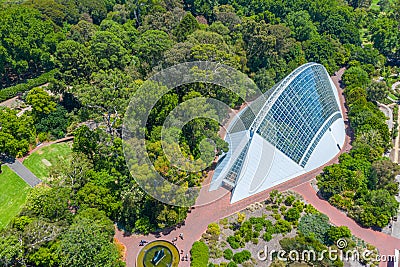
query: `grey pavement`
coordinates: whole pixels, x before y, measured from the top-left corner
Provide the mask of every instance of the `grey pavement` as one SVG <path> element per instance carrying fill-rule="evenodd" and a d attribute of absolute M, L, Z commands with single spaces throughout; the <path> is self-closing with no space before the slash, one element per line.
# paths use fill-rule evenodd
<path fill-rule="evenodd" d="M 34 187 L 38 184 L 42 182 L 41 180 L 36 177 L 33 173 L 20 162 L 17 160 L 16 160 L 12 163 L 7 163 L 6 165 L 11 169 L 19 176 L 29 185 L 32 187 Z"/>

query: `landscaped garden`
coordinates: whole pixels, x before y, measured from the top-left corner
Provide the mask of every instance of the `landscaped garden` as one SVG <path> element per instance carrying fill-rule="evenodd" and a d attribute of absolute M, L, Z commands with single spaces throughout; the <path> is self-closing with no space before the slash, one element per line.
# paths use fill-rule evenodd
<path fill-rule="evenodd" d="M 64 162 L 68 160 L 68 158 L 72 151 L 71 148 L 71 142 L 67 142 L 63 143 L 59 143 L 53 144 L 49 146 L 46 146 L 32 153 L 29 157 L 24 160 L 23 164 L 29 169 L 40 179 L 45 180 L 49 177 L 49 173 L 52 167 L 61 162 Z"/>
<path fill-rule="evenodd" d="M 0 175 L 0 229 L 4 228 L 12 219 L 15 216 L 19 213 L 26 200 L 26 197 L 30 189 L 29 185 L 16 174 L 7 166 L 1 166 L 2 172 Z"/>
<path fill-rule="evenodd" d="M 200 240 L 194 244 L 191 251 L 192 259 L 192 266 L 203 266 L 207 263 L 209 267 L 262 266 L 276 266 L 288 266 L 284 262 L 277 260 L 277 252 L 269 254 L 272 250 L 278 251 L 282 250 L 286 251 L 287 262 L 294 266 L 300 266 L 298 262 L 291 260 L 288 256 L 289 252 L 295 250 L 300 252 L 306 250 L 314 250 L 318 259 L 320 251 L 331 249 L 343 249 L 344 255 L 347 250 L 356 250 L 361 252 L 367 249 L 376 254 L 377 250 L 372 246 L 353 236 L 348 228 L 343 226 L 337 227 L 330 224 L 327 216 L 317 211 L 312 205 L 304 203 L 300 196 L 291 192 L 280 193 L 276 191 L 272 191 L 268 200 L 264 203 L 254 203 L 242 211 L 221 220 L 217 223 L 210 224 Z M 307 262 L 315 266 L 343 266 L 343 262 L 339 260 L 332 260 L 324 256 L 323 261 L 306 258 L 303 262 Z M 340 248 L 337 240 L 342 240 L 346 244 L 345 248 Z M 369 266 L 375 266 L 373 262 L 368 262 Z"/>

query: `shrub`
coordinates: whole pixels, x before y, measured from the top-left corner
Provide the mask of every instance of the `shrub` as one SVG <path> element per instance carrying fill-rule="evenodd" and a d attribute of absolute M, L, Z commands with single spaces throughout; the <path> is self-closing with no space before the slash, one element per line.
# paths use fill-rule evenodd
<path fill-rule="evenodd" d="M 274 227 L 276 233 L 286 233 L 290 232 L 292 228 L 291 224 L 287 221 L 280 219 L 278 219 Z"/>
<path fill-rule="evenodd" d="M 196 267 L 203 267 L 207 266 L 209 259 L 209 250 L 207 246 L 204 242 L 199 241 L 195 241 L 197 242 L 194 242 L 192 248 L 190 252 L 191 254 L 191 266 Z"/>
<path fill-rule="evenodd" d="M 318 209 L 317 211 L 311 204 L 307 204 L 305 207 L 305 212 L 309 214 L 314 214 L 318 213 Z"/>
<path fill-rule="evenodd" d="M 251 253 L 247 250 L 243 250 L 243 251 L 236 253 L 233 255 L 233 261 L 239 264 L 240 264 L 250 259 L 251 257 Z"/>
<path fill-rule="evenodd" d="M 224 249 L 223 256 L 224 258 L 228 260 L 231 260 L 233 257 L 233 253 L 231 249 L 226 249 L 225 251 Z"/>
<path fill-rule="evenodd" d="M 238 212 L 237 215 L 237 221 L 240 225 L 243 221 L 244 223 L 244 221 L 246 217 L 247 216 L 243 213 Z"/>
<path fill-rule="evenodd" d="M 334 227 L 336 226 L 332 226 L 328 229 L 327 234 L 328 237 L 330 242 L 333 243 L 337 242 L 339 239 L 344 238 L 349 238 L 352 236 L 351 232 L 348 227 L 344 226 Z"/>
<path fill-rule="evenodd" d="M 44 84 L 48 82 L 55 77 L 54 76 L 54 75 L 58 70 L 55 69 L 43 74 L 36 78 L 30 79 L 27 80 L 26 83 L 20 84 L 2 89 L 0 91 L 0 102 L 1 102 L 16 96 L 18 93 L 22 93 L 27 91 L 33 88 Z"/>
<path fill-rule="evenodd" d="M 288 210 L 285 215 L 285 219 L 288 221 L 293 222 L 298 221 L 298 220 L 300 217 L 300 211 L 296 208 L 295 207 L 288 209 Z"/>
<path fill-rule="evenodd" d="M 219 225 L 216 223 L 213 223 L 209 224 L 206 232 L 210 235 L 212 240 L 218 240 L 219 236 L 221 232 Z"/>
<path fill-rule="evenodd" d="M 234 262 L 228 262 L 230 263 L 226 266 L 229 267 L 237 267 L 237 264 Z"/>
<path fill-rule="evenodd" d="M 295 196 L 291 195 L 289 195 L 284 201 L 285 205 L 290 206 L 292 205 L 295 199 Z"/>
<path fill-rule="evenodd" d="M 329 218 L 325 215 L 321 213 L 316 213 L 314 214 L 307 214 L 303 216 L 300 220 L 298 228 L 299 231 L 306 236 L 312 236 L 317 240 L 322 243 L 326 244 L 327 238 L 327 231 L 330 229 Z"/>
<path fill-rule="evenodd" d="M 263 239 L 268 242 L 269 241 L 272 239 L 272 233 L 268 232 L 266 232 L 265 234 L 264 232 Z"/>
<path fill-rule="evenodd" d="M 229 236 L 227 239 L 227 241 L 233 250 L 234 249 L 238 249 L 240 246 L 240 244 L 235 236 Z"/>

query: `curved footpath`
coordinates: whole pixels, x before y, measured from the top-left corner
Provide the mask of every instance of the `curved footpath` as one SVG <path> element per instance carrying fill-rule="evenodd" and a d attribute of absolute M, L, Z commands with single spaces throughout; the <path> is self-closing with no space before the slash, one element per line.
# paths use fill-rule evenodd
<path fill-rule="evenodd" d="M 382 233 L 363 228 L 357 224 L 343 213 L 332 206 L 326 201 L 319 198 L 310 184 L 311 180 L 321 173 L 324 167 L 338 162 L 338 158 L 341 154 L 349 151 L 351 147 L 350 142 L 351 130 L 348 126 L 347 111 L 344 102 L 343 93 L 339 85 L 343 73 L 345 69 L 341 68 L 332 78 L 338 90 L 342 107 L 344 120 L 346 124 L 346 137 L 345 144 L 339 154 L 329 162 L 317 169 L 255 195 L 230 205 L 230 193 L 224 189 L 220 189 L 219 194 L 223 196 L 212 202 L 208 203 L 207 198 L 215 198 L 208 190 L 213 173 L 209 172 L 208 176 L 205 180 L 196 204 L 207 203 L 209 204 L 197 206 L 189 212 L 184 226 L 171 229 L 167 232 L 161 233 L 158 237 L 153 234 L 145 235 L 137 235 L 125 236 L 123 231 L 117 230 L 115 237 L 117 239 L 126 246 L 126 262 L 128 267 L 135 266 L 136 257 L 141 248 L 139 245 L 140 240 L 153 241 L 153 240 L 164 239 L 171 241 L 176 237 L 178 237 L 176 244 L 179 251 L 183 250 L 183 256 L 189 255 L 190 260 L 190 250 L 193 242 L 199 240 L 209 224 L 240 211 L 253 203 L 264 201 L 268 198 L 270 192 L 275 189 L 280 191 L 293 190 L 301 194 L 307 203 L 311 204 L 320 211 L 328 215 L 332 223 L 336 225 L 344 225 L 348 227 L 354 235 L 376 246 L 383 255 L 393 255 L 395 247 L 400 248 L 400 240 Z M 180 266 L 190 266 L 189 261 L 181 261 Z M 178 238 L 182 232 L 184 239 Z M 379 266 L 387 266 L 384 262 Z"/>

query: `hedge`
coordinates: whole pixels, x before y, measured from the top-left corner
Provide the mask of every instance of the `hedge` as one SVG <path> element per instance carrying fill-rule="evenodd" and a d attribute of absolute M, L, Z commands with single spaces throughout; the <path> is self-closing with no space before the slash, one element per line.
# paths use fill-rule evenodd
<path fill-rule="evenodd" d="M 207 267 L 207 266 L 209 259 L 209 251 L 208 247 L 205 243 L 200 241 L 196 241 L 195 243 L 194 241 L 192 248 L 190 252 L 191 254 L 191 263 L 190 265 L 194 267 Z"/>
<path fill-rule="evenodd" d="M 57 68 L 43 74 L 38 77 L 32 79 L 28 79 L 26 83 L 17 84 L 17 85 L 9 87 L 2 89 L 0 89 L 0 102 L 1 102 L 16 96 L 18 93 L 22 93 L 27 91 L 35 87 L 39 86 L 48 82 L 52 79 L 53 79 L 56 72 L 57 72 Z"/>

